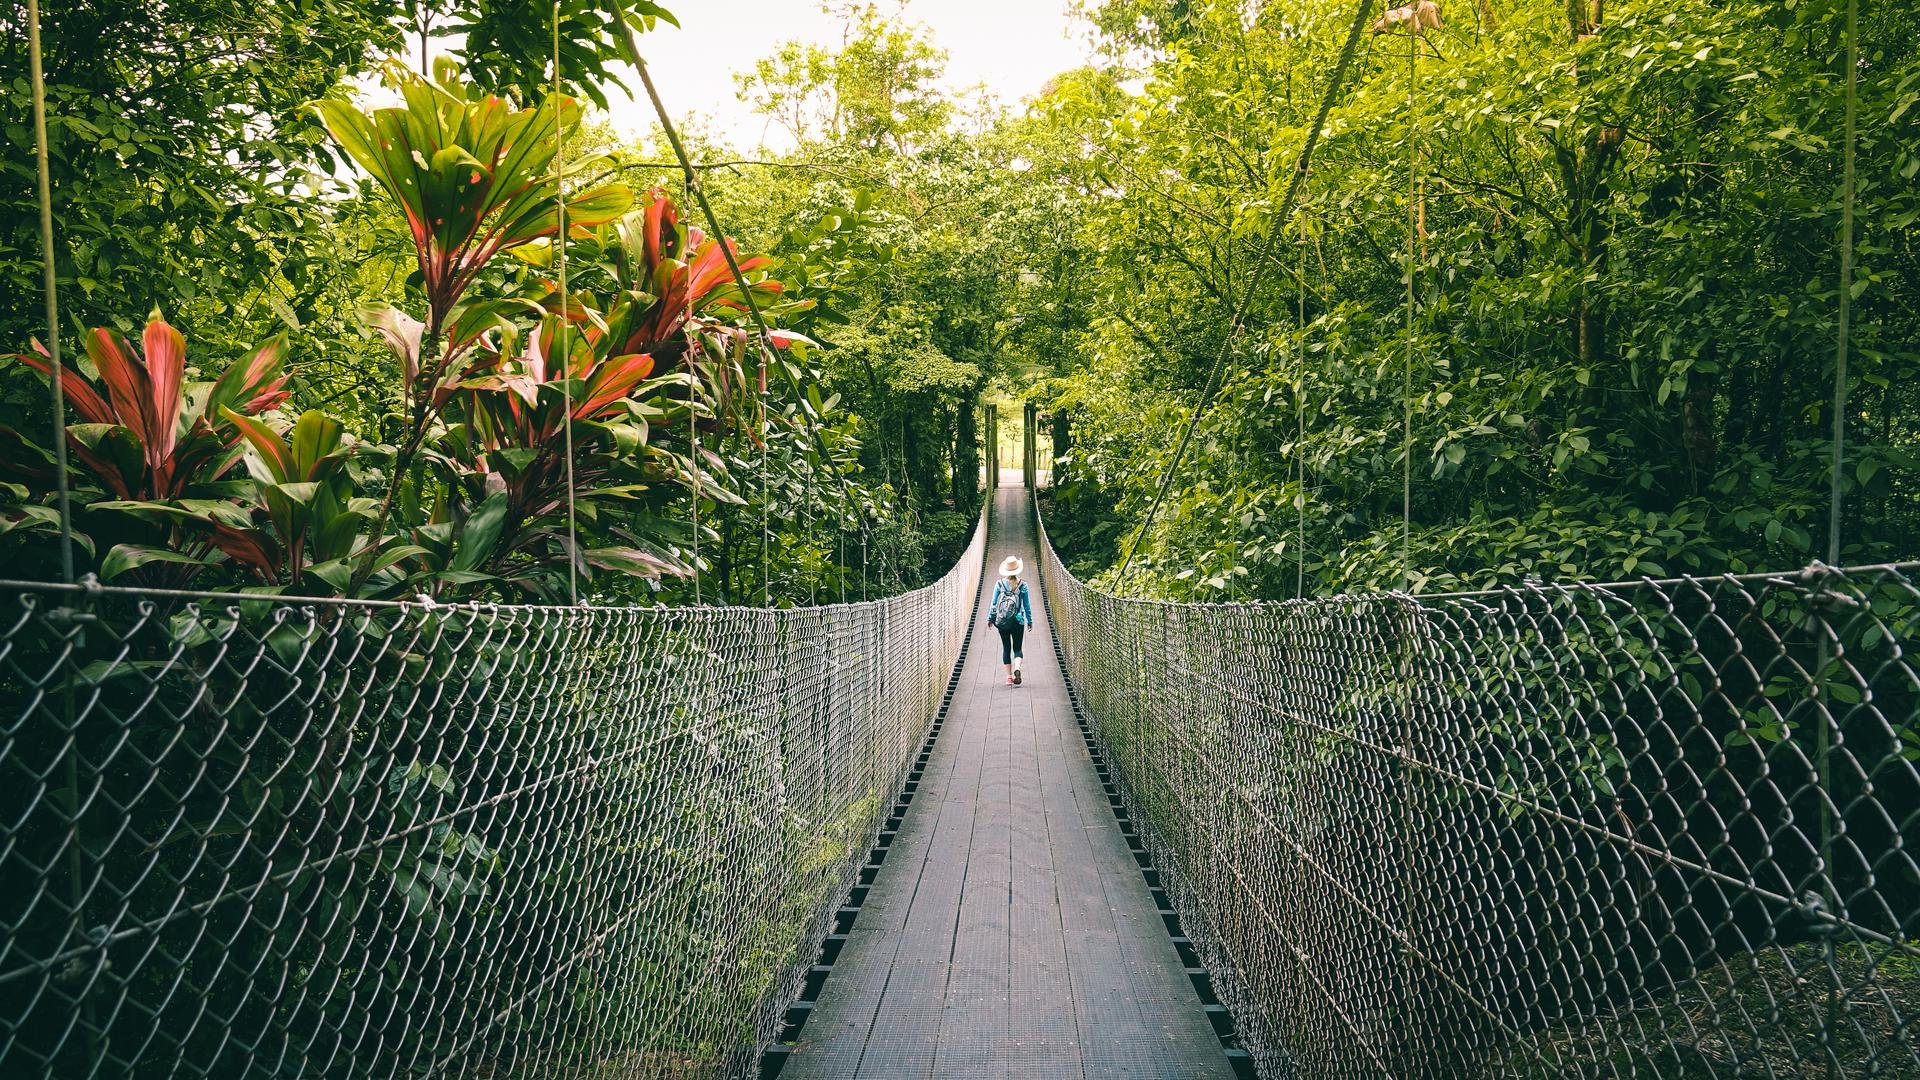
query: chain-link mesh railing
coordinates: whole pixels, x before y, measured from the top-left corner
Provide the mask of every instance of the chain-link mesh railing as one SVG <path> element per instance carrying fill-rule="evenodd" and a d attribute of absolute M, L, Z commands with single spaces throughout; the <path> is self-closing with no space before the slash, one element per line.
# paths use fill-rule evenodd
<path fill-rule="evenodd" d="M 981 570 L 982 533 L 938 584 L 881 601 L 797 610 L 531 607 L 349 603 L 0 583 L 0 1076 L 650 1078 L 743 1073 L 773 1035 L 925 734 L 962 642 Z"/>
<path fill-rule="evenodd" d="M 1045 544 L 1045 594 L 1075 688 L 1179 910 L 1264 1077 L 1920 1077 L 1920 665 L 1920 592 L 1910 565 L 1601 585 L 1549 585 L 1439 597 L 1378 596 L 1261 604 L 1183 605 L 1119 599 L 1077 583 Z"/>

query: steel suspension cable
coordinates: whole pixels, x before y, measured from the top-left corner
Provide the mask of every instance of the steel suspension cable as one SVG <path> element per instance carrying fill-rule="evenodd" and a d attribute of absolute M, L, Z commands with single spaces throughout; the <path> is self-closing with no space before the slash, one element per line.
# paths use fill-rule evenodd
<path fill-rule="evenodd" d="M 1272 259 L 1271 232 L 1259 244 L 1255 266 L 1236 305 L 1225 336 L 1188 423 L 1161 478 L 1153 500 L 1122 561 L 1118 576 L 1122 583 L 1164 500 L 1176 473 L 1219 384 L 1225 363 L 1241 332 L 1247 312 Z M 1312 156 L 1364 30 L 1372 0 L 1358 0 L 1347 38 L 1330 79 L 1330 83 L 1308 132 L 1283 201 L 1273 220 L 1284 228 L 1304 184 Z"/>
<path fill-rule="evenodd" d="M 702 578 L 699 553 L 700 535 L 700 503 L 701 455 L 703 448 L 698 426 L 698 409 L 695 391 L 704 389 L 691 348 L 689 348 L 687 365 L 690 382 L 688 390 L 689 458 L 692 485 L 690 511 L 692 528 L 691 545 L 696 607 L 702 603 Z M 691 310 L 691 291 L 689 290 L 689 311 Z M 723 600 L 725 584 L 723 580 Z"/>
<path fill-rule="evenodd" d="M 691 160 L 651 77 L 649 67 L 639 51 L 632 27 L 617 13 L 614 18 L 620 29 L 626 58 L 639 75 L 652 108 L 685 179 L 685 187 L 693 196 L 721 252 L 758 333 L 757 341 L 761 364 L 771 367 L 774 360 L 771 351 L 771 330 L 753 295 L 735 254 L 698 178 L 695 165 Z M 851 494 L 844 476 L 835 468 L 823 437 L 816 427 L 811 433 L 817 450 L 838 482 L 843 498 L 851 505 Z M 858 522 L 864 552 L 868 530 L 865 522 Z M 865 571 L 863 554 L 863 579 Z"/>

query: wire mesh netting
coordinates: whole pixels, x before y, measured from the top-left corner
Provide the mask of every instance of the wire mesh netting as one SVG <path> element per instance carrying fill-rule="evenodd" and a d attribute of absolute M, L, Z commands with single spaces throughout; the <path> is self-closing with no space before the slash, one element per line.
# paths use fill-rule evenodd
<path fill-rule="evenodd" d="M 1196 605 L 1119 599 L 1076 582 L 1045 542 L 1045 596 L 1075 690 L 1198 949 L 1264 1076 L 1920 1077 L 1919 671 L 1920 595 L 1912 565 L 1598 585 L 1547 585 L 1441 597 L 1386 595 L 1271 603 Z"/>
<path fill-rule="evenodd" d="M 884 600 L 796 610 L 531 607 L 354 603 L 0 583 L 0 838 L 0 1076 L 263 1076 L 658 1077 L 744 1073 L 771 1039 L 928 728 L 966 631 L 985 538 L 978 528 L 965 556 L 938 584 Z"/>

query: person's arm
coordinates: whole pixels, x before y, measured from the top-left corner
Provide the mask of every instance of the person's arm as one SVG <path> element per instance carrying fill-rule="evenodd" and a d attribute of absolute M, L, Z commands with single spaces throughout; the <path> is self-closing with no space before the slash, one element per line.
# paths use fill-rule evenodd
<path fill-rule="evenodd" d="M 1033 622 L 1029 591 L 1027 585 L 1023 582 L 1020 587 L 1019 599 L 1024 619 L 1023 625 L 1031 626 Z"/>
<path fill-rule="evenodd" d="M 994 611 L 1002 594 L 1004 586 L 1004 581 L 997 581 L 990 599 L 985 619 L 991 625 Z"/>

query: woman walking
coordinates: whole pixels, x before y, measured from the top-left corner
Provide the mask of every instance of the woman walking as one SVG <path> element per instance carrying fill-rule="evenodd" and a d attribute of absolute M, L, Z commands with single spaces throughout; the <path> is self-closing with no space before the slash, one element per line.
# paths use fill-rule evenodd
<path fill-rule="evenodd" d="M 1008 686 L 1022 683 L 1021 664 L 1025 629 L 1033 623 L 1028 588 L 1019 578 L 1024 568 L 1021 558 L 1009 555 L 1000 566 L 1001 581 L 997 582 L 989 604 L 989 622 L 999 633 L 1002 646 L 1002 660 Z"/>

